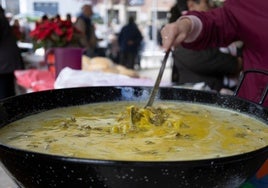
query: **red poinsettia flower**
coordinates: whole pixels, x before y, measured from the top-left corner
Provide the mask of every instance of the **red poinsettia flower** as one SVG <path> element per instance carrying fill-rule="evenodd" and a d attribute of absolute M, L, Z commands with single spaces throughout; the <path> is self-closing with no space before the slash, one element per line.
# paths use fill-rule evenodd
<path fill-rule="evenodd" d="M 48 48 L 51 47 L 63 47 L 77 42 L 75 35 L 76 34 L 81 33 L 73 26 L 72 22 L 68 21 L 59 20 L 53 21 L 46 20 L 46 21 L 37 24 L 36 27 L 30 34 L 34 41 L 35 48 L 42 47 Z"/>

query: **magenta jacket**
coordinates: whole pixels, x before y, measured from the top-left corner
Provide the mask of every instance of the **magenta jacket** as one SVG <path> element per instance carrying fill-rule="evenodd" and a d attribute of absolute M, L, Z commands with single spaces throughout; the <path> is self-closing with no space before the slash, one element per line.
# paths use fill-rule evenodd
<path fill-rule="evenodd" d="M 192 49 L 203 49 L 209 47 L 222 46 L 226 46 L 235 41 L 240 40 L 244 42 L 243 61 L 244 70 L 253 69 L 259 69 L 268 71 L 268 0 L 226 0 L 224 6 L 220 8 L 214 9 L 208 12 L 188 12 L 188 14 L 195 15 L 202 21 L 203 27 L 201 33 L 196 40 L 190 43 L 183 43 L 183 46 Z M 255 102 L 258 101 L 263 89 L 265 88 L 268 83 L 268 76 L 259 76 L 259 74 L 249 75 L 244 82 L 243 86 L 240 91 L 239 96 Z M 268 106 L 268 101 L 267 99 L 264 106 Z"/>

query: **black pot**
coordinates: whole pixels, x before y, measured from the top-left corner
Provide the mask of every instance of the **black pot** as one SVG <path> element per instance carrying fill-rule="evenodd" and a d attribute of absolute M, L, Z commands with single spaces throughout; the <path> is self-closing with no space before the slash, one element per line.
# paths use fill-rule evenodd
<path fill-rule="evenodd" d="M 39 188 L 44 187 L 113 187 L 117 188 L 146 187 L 171 187 L 210 188 L 214 187 L 221 188 L 231 188 L 238 187 L 257 171 L 268 157 L 268 146 L 251 152 L 229 157 L 202 160 L 163 162 L 135 162 L 103 160 L 94 160 L 42 154 L 13 148 L 0 143 L 0 159 L 4 166 L 10 173 L 18 184 L 22 187 L 35 187 Z M 9 123 L 35 113 L 59 107 L 84 104 L 105 101 L 147 100 L 150 92 L 151 88 L 147 87 L 89 87 L 85 88 L 76 88 L 47 91 L 33 93 L 17 96 L 0 101 L 0 128 Z M 240 112 L 252 115 L 267 122 L 267 110 L 259 105 L 238 98 L 233 96 L 223 96 L 209 92 L 170 88 L 161 88 L 158 93 L 157 100 L 165 100 L 188 101 L 215 105 L 219 107 L 234 109 Z"/>

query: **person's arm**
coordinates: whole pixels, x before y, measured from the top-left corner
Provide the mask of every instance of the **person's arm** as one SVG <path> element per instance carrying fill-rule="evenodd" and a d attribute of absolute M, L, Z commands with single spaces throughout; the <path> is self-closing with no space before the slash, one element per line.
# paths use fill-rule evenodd
<path fill-rule="evenodd" d="M 233 17 L 232 13 L 233 12 L 229 10 L 229 6 L 210 10 L 212 11 L 204 12 L 191 11 L 187 13 L 187 15 L 180 18 L 175 22 L 168 24 L 161 30 L 161 34 L 163 39 L 163 48 L 168 49 L 172 47 L 177 46 L 181 44 L 185 47 L 193 49 L 204 49 L 208 47 L 213 47 L 226 46 L 235 40 L 239 40 L 237 36 L 237 30 L 238 25 Z"/>
<path fill-rule="evenodd" d="M 175 22 L 168 24 L 163 27 L 161 31 L 162 45 L 162 47 L 166 50 L 173 48 L 171 47 L 176 47 L 180 44 L 190 35 L 191 35 L 191 32 L 194 32 L 194 27 L 193 22 L 189 19 L 185 17 L 184 19 L 179 19 Z"/>
<path fill-rule="evenodd" d="M 193 49 L 204 49 L 210 47 L 222 47 L 227 46 L 234 41 L 239 40 L 238 35 L 237 28 L 239 24 L 236 21 L 228 7 L 221 7 L 223 8 L 214 9 L 210 11 L 206 12 L 199 12 L 197 11 L 189 12 L 190 16 L 188 16 L 192 23 L 194 28 L 201 28 L 201 32 L 197 34 L 197 37 L 192 40 L 186 40 L 181 43 L 185 47 Z M 201 22 L 194 21 L 192 20 L 196 17 Z M 198 29 L 195 30 L 199 31 Z M 193 33 L 190 34 L 193 35 Z"/>

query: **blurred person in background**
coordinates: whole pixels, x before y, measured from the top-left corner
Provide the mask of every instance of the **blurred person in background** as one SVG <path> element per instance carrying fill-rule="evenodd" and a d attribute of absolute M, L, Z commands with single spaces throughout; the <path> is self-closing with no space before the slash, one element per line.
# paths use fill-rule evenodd
<path fill-rule="evenodd" d="M 63 22 L 62 21 L 61 15 L 60 14 L 56 14 L 54 18 L 53 17 L 54 21 L 54 22 L 59 23 Z"/>
<path fill-rule="evenodd" d="M 86 48 L 86 55 L 90 57 L 92 57 L 96 56 L 97 44 L 98 40 L 95 33 L 95 28 L 93 23 L 92 22 L 91 17 L 93 14 L 92 6 L 88 4 L 82 6 L 82 11 L 80 15 L 78 17 L 74 25 L 81 33 L 81 35 L 79 41 L 79 46 L 85 48 Z"/>
<path fill-rule="evenodd" d="M 72 22 L 72 17 L 70 13 L 67 13 L 66 16 L 66 21 L 72 23 L 73 21 Z"/>
<path fill-rule="evenodd" d="M 47 15 L 46 14 L 42 16 L 41 21 L 42 23 L 45 22 L 49 21 L 49 19 Z"/>
<path fill-rule="evenodd" d="M 13 25 L 11 26 L 12 32 L 15 37 L 17 41 L 23 41 L 24 38 L 22 30 L 18 19 L 15 19 Z"/>
<path fill-rule="evenodd" d="M 16 94 L 15 89 L 15 80 L 14 71 L 18 69 L 23 69 L 23 64 L 21 56 L 20 51 L 17 45 L 15 36 L 14 36 L 10 25 L 5 15 L 4 9 L 0 6 L 0 99 L 2 99 L 8 97 L 13 96 Z"/>
<path fill-rule="evenodd" d="M 173 72 L 172 76 L 173 80 L 172 80 L 175 85 L 177 85 L 203 83 L 211 89 L 219 92 L 221 89 L 226 88 L 231 89 L 224 85 L 224 80 L 225 76 L 237 77 L 242 69 L 242 58 L 237 57 L 236 54 L 232 55 L 228 53 L 224 53 L 218 48 L 213 47 L 207 48 L 203 50 L 193 50 L 184 48 L 182 46 L 176 47 L 173 52 L 174 62 L 174 68 Z M 196 11 L 201 11 L 205 12 L 213 8 L 213 4 L 208 0 L 182 0 L 187 4 L 187 8 L 183 10 Z M 173 22 L 177 20 L 175 18 L 170 21 Z"/>
<path fill-rule="evenodd" d="M 139 56 L 139 52 L 142 43 L 143 37 L 138 27 L 135 22 L 134 17 L 130 16 L 127 24 L 123 27 L 119 33 L 118 40 L 120 51 L 120 64 L 125 66 L 130 69 L 134 69 L 135 64 L 139 64 L 139 62 L 137 62 L 139 59 L 138 54 Z"/>
<path fill-rule="evenodd" d="M 111 59 L 111 60 L 117 64 L 119 64 L 119 50 L 118 37 L 118 33 L 116 33 L 112 22 L 110 21 L 108 24 L 107 32 L 106 32 L 108 39 L 108 40 L 107 57 Z"/>
<path fill-rule="evenodd" d="M 176 2 L 171 8 L 169 12 L 170 16 L 169 17 L 169 23 L 171 23 L 177 20 L 180 16 L 184 14 L 184 12 L 188 10 L 187 1 L 188 0 L 177 0 Z"/>

